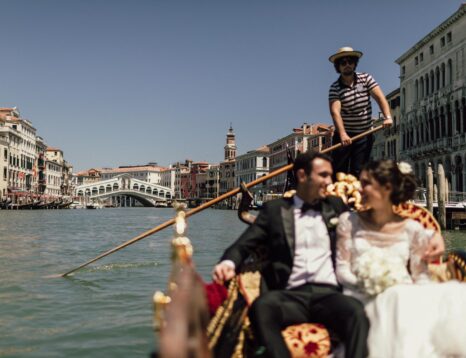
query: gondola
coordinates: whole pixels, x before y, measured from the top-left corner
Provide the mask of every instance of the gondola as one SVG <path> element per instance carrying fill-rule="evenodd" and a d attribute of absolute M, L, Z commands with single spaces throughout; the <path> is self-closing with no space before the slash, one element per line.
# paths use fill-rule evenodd
<path fill-rule="evenodd" d="M 158 354 L 162 357 L 255 357 L 261 356 L 261 347 L 257 346 L 250 328 L 246 310 L 260 293 L 259 282 L 260 254 L 246 267 L 245 271 L 232 280 L 226 287 L 216 284 L 204 283 L 194 268 L 192 260 L 192 247 L 184 230 L 186 223 L 183 209 L 178 208 L 176 219 L 177 230 L 172 244 L 173 254 L 173 264 L 166 294 L 157 291 L 154 297 L 154 323 L 159 344 Z M 293 358 L 304 357 L 328 357 L 338 345 L 336 340 L 321 324 L 307 323 L 288 327 L 282 333 Z M 441 262 L 429 266 L 432 279 L 441 282 L 454 279 L 466 282 L 466 251 L 456 250 L 449 253 Z M 393 208 L 400 216 L 417 220 L 425 227 L 440 232 L 440 225 L 429 211 L 413 203 L 404 203 Z M 246 224 L 251 224 L 255 218 L 249 211 L 252 196 L 243 185 L 242 190 L 242 200 L 237 216 Z M 174 335 L 180 327 L 185 327 L 182 335 Z M 284 195 L 294 195 L 293 190 Z"/>

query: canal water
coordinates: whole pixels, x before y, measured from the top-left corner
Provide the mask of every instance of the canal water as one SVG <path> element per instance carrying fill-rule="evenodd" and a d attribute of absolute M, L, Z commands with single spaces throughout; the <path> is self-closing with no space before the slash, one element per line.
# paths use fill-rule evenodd
<path fill-rule="evenodd" d="M 159 224 L 173 217 L 173 209 L 157 208 L 119 208 L 121 209 L 80 210 L 0 211 L 0 357 L 147 357 L 156 345 L 152 328 L 152 295 L 157 290 L 164 290 L 170 268 L 170 242 L 174 229 L 169 228 L 130 246 L 99 261 L 67 278 L 47 278 L 47 276 L 65 272 Z M 206 281 L 210 281 L 210 271 L 224 249 L 235 240 L 246 227 L 238 219 L 235 211 L 208 209 L 188 219 L 188 235 L 194 246 L 196 267 Z M 448 248 L 466 248 L 466 232 L 447 232 L 446 237 Z"/>

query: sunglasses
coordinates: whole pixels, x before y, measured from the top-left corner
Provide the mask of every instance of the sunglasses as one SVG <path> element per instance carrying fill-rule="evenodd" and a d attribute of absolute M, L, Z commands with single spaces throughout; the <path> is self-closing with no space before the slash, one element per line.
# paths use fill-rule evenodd
<path fill-rule="evenodd" d="M 343 58 L 339 60 L 339 65 L 343 65 L 344 66 L 348 64 L 349 65 L 355 64 L 355 59 L 351 58 Z"/>

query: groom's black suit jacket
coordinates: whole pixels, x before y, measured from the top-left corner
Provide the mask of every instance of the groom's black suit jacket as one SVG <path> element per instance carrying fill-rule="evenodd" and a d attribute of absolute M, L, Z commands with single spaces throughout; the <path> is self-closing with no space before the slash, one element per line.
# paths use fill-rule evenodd
<path fill-rule="evenodd" d="M 241 272 L 241 266 L 247 258 L 261 247 L 265 247 L 267 254 L 267 259 L 260 271 L 268 289 L 285 289 L 293 266 L 295 246 L 295 231 L 293 198 L 283 198 L 267 202 L 263 207 L 255 221 L 240 237 L 237 241 L 226 250 L 221 260 L 231 260 L 235 263 L 237 272 Z M 322 201 L 321 213 L 328 229 L 333 262 L 335 265 L 336 249 L 336 220 L 332 220 L 348 209 L 341 199 L 330 195 Z"/>

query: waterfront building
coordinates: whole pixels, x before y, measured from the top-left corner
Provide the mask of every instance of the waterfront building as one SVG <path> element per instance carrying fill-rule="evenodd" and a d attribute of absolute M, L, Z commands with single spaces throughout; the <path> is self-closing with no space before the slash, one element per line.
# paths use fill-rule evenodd
<path fill-rule="evenodd" d="M 203 171 L 205 172 L 198 173 L 195 177 L 196 185 L 196 197 L 200 204 L 202 202 L 208 201 L 207 190 L 206 191 L 207 175 L 207 170 Z"/>
<path fill-rule="evenodd" d="M 326 124 L 316 124 L 311 126 L 311 133 L 307 139 L 308 143 L 308 150 L 321 151 L 331 146 L 332 142 L 332 139 L 334 131 L 334 126 Z"/>
<path fill-rule="evenodd" d="M 230 191 L 235 188 L 236 181 L 235 180 L 235 167 L 237 146 L 236 145 L 235 135 L 231 124 L 226 136 L 226 144 L 224 147 L 224 161 L 219 164 L 219 194 L 221 195 Z"/>
<path fill-rule="evenodd" d="M 175 170 L 175 181 L 174 188 L 175 198 L 180 200 L 185 199 L 189 192 L 190 175 L 189 175 L 191 168 L 192 160 L 186 159 L 184 163 L 178 162 L 172 165 Z"/>
<path fill-rule="evenodd" d="M 199 201 L 206 198 L 206 172 L 210 166 L 209 162 L 202 161 L 200 162 L 196 162 L 192 163 L 190 174 L 190 180 L 189 187 L 190 185 L 190 190 L 187 196 L 184 197 L 187 199 L 195 199 Z"/>
<path fill-rule="evenodd" d="M 76 186 L 87 185 L 85 184 L 90 184 L 101 181 L 101 173 L 102 169 L 96 168 L 91 168 L 91 169 L 79 172 L 76 175 Z"/>
<path fill-rule="evenodd" d="M 374 143 L 371 154 L 371 159 L 375 160 L 382 159 L 391 159 L 399 162 L 400 152 L 400 117 L 401 113 L 400 109 L 401 97 L 399 87 L 388 94 L 386 98 L 390 108 L 390 111 L 393 121 L 392 127 L 381 130 L 374 134 Z"/>
<path fill-rule="evenodd" d="M 63 181 L 61 191 L 62 191 L 62 195 L 69 196 L 73 195 L 74 191 L 74 186 L 72 182 L 73 175 L 72 170 L 73 172 L 73 167 L 68 161 L 64 160 L 63 165 Z"/>
<path fill-rule="evenodd" d="M 58 148 L 52 147 L 48 147 L 45 154 L 46 180 L 45 190 L 45 194 L 52 197 L 58 197 L 62 195 L 63 181 L 64 162 L 64 158 L 62 150 Z"/>
<path fill-rule="evenodd" d="M 270 148 L 265 145 L 261 147 L 236 157 L 236 165 L 235 169 L 236 175 L 236 181 L 235 186 L 239 187 L 241 182 L 248 183 L 268 174 L 269 170 L 269 160 Z M 266 182 L 265 182 L 248 189 L 253 195 L 255 200 L 261 201 L 266 189 Z"/>
<path fill-rule="evenodd" d="M 7 195 L 8 181 L 8 170 L 9 148 L 9 144 L 7 139 L 3 136 L 0 131 L 0 199 L 4 199 Z M 3 126 L 4 120 L 0 119 L 0 127 Z"/>
<path fill-rule="evenodd" d="M 425 187 L 426 183 L 426 169 L 431 162 L 435 174 L 438 164 L 443 164 L 448 184 L 453 191 L 463 192 L 465 188 L 466 130 L 466 4 L 462 4 L 456 12 L 425 36 L 395 61 L 400 67 L 401 113 L 401 141 L 400 158 L 413 164 L 415 172 Z"/>
<path fill-rule="evenodd" d="M 170 188 L 174 193 L 175 189 L 175 173 L 176 169 L 171 165 L 167 168 L 165 168 L 161 170 L 161 181 L 160 185 Z"/>
<path fill-rule="evenodd" d="M 220 189 L 220 169 L 219 165 L 211 165 L 209 166 L 211 167 L 206 170 L 206 198 L 211 199 L 213 199 L 219 196 Z"/>
<path fill-rule="evenodd" d="M 0 130 L 3 136 L 9 144 L 9 179 L 8 186 L 10 191 L 23 195 L 27 193 L 31 193 L 37 188 L 37 177 L 34 171 L 36 160 L 36 147 L 35 143 L 36 135 L 36 130 L 28 120 L 21 118 L 18 108 L 0 108 L 0 116 L 3 120 L 3 126 Z"/>
<path fill-rule="evenodd" d="M 160 185 L 162 180 L 162 170 L 167 168 L 161 167 L 154 163 L 150 163 L 146 165 L 122 166 L 117 167 L 119 168 L 103 168 L 101 171 L 101 180 L 107 180 L 119 175 L 126 174 L 133 178 L 153 184 L 157 184 Z"/>
<path fill-rule="evenodd" d="M 47 145 L 41 136 L 36 136 L 36 148 L 37 160 L 35 168 L 37 175 L 37 194 L 41 195 L 45 194 L 46 186 L 46 157 Z"/>
<path fill-rule="evenodd" d="M 311 145 L 324 146 L 324 140 L 316 140 L 321 137 L 330 138 L 332 129 L 332 126 L 325 124 L 311 124 L 303 123 L 300 128 L 294 128 L 290 134 L 275 141 L 268 145 L 270 151 L 269 170 L 272 172 L 288 164 L 287 154 L 287 150 L 289 150 L 294 159 L 298 153 L 307 152 L 310 148 L 310 144 L 309 140 L 311 140 Z M 267 186 L 268 193 L 282 193 L 285 188 L 287 173 L 283 173 L 269 180 Z M 325 138 L 325 145 L 329 146 L 329 140 Z"/>

